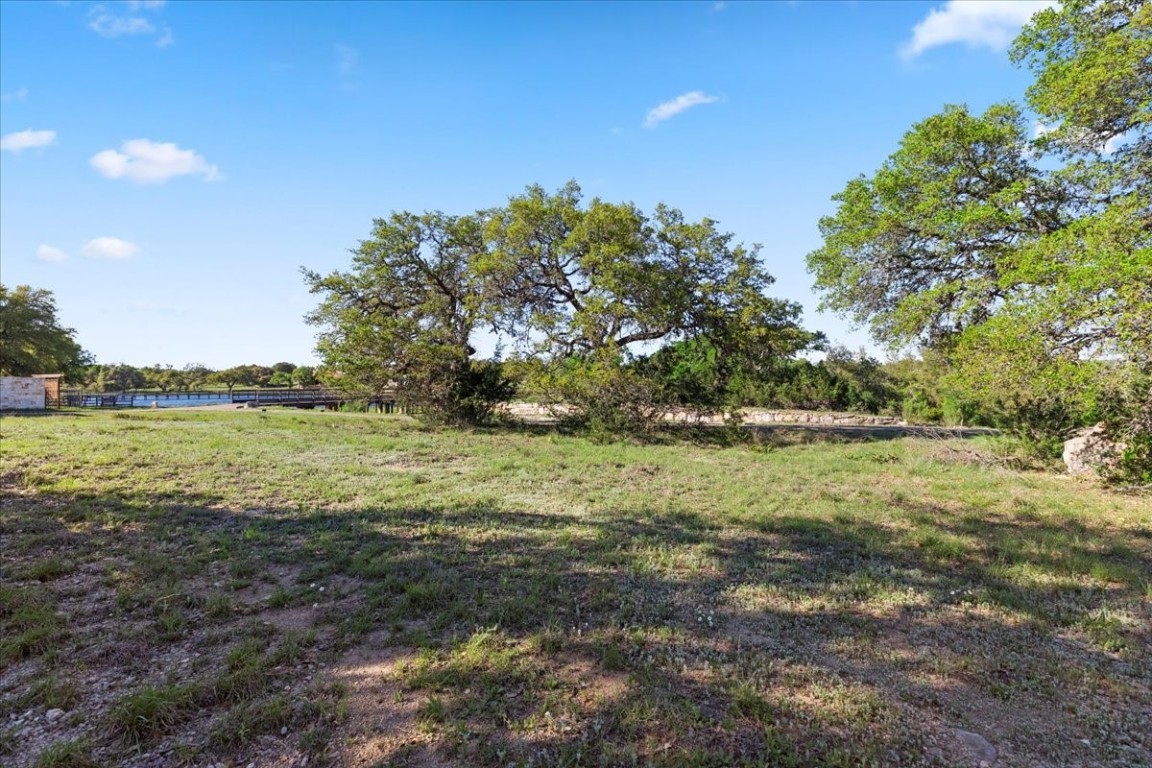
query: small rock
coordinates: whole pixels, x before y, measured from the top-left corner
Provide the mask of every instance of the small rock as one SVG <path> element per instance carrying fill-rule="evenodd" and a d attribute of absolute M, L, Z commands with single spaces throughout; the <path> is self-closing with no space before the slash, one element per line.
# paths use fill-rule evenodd
<path fill-rule="evenodd" d="M 63 717 L 65 713 L 63 709 L 54 708 L 47 711 L 45 716 L 48 723 L 53 723 Z"/>
<path fill-rule="evenodd" d="M 280 732 L 281 736 L 286 736 L 288 733 L 288 728 L 285 726 L 281 728 Z"/>
<path fill-rule="evenodd" d="M 981 735 L 960 729 L 954 729 L 955 736 L 980 763 L 990 765 L 997 760 L 998 752 L 996 748 Z"/>

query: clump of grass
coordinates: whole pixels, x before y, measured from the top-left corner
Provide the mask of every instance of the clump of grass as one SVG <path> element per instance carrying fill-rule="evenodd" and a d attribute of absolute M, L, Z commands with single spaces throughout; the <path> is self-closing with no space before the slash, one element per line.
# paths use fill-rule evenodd
<path fill-rule="evenodd" d="M 217 620 L 224 620 L 230 618 L 234 612 L 234 606 L 232 600 L 227 595 L 221 594 L 213 594 L 208 597 L 205 606 L 205 613 L 209 618 Z"/>
<path fill-rule="evenodd" d="M 447 707 L 444 701 L 437 696 L 433 696 L 428 699 L 419 707 L 418 714 L 419 719 L 424 723 L 438 725 L 443 724 L 447 718 Z"/>
<path fill-rule="evenodd" d="M 288 695 L 280 694 L 269 698 L 248 702 L 229 710 L 212 729 L 208 738 L 210 744 L 218 748 L 229 749 L 238 747 L 261 735 L 278 733 L 281 728 L 292 726 L 296 717 L 292 700 Z"/>
<path fill-rule="evenodd" d="M 404 585 L 404 592 L 411 615 L 417 615 L 432 611 L 446 600 L 451 600 L 450 592 L 443 583 L 438 580 L 425 579 Z"/>
<path fill-rule="evenodd" d="M 299 594 L 288 590 L 283 587 L 277 587 L 270 596 L 268 600 L 268 606 L 273 609 L 279 610 L 287 607 L 296 602 L 299 602 L 301 598 Z"/>
<path fill-rule="evenodd" d="M 72 573 L 75 569 L 75 565 L 70 561 L 57 557 L 50 557 L 31 564 L 24 573 L 25 578 L 41 582 L 52 581 Z"/>
<path fill-rule="evenodd" d="M 100 768 L 100 764 L 91 757 L 91 746 L 87 739 L 80 739 L 72 741 L 58 742 L 42 751 L 33 764 L 33 768 Z"/>
<path fill-rule="evenodd" d="M 109 722 L 114 732 L 130 744 L 136 746 L 147 743 L 158 737 L 169 733 L 197 710 L 197 687 L 188 685 L 148 686 L 136 692 L 128 694 L 112 704 L 109 714 Z"/>
<path fill-rule="evenodd" d="M 154 620 L 153 628 L 157 638 L 165 642 L 173 642 L 183 639 L 186 635 L 188 624 L 187 618 L 183 612 L 174 602 L 167 600 L 161 600 L 153 603 Z"/>
<path fill-rule="evenodd" d="M 31 657 L 49 655 L 59 648 L 69 634 L 63 617 L 56 613 L 51 595 L 46 591 L 28 587 L 13 587 L 0 584 L 0 625 L 4 627 L 3 637 L 0 641 L 0 665 L 5 665 Z"/>
<path fill-rule="evenodd" d="M 61 679 L 56 673 L 35 680 L 17 695 L 7 697 L 0 701 L 0 716 L 22 711 L 32 707 L 38 707 L 44 709 L 60 709 L 67 710 L 75 706 L 80 697 L 79 689 L 74 681 Z"/>
<path fill-rule="evenodd" d="M 1128 645 L 1123 633 L 1123 622 L 1105 606 L 1094 612 L 1080 621 L 1079 625 L 1101 649 L 1109 652 L 1118 653 L 1127 649 Z"/>

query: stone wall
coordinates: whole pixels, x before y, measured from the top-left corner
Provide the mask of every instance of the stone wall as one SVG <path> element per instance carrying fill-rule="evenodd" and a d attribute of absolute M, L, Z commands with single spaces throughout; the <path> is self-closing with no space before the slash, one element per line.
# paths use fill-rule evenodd
<path fill-rule="evenodd" d="M 27 377 L 0 377 L 0 410 L 41 410 L 45 408 L 45 385 L 43 379 Z"/>

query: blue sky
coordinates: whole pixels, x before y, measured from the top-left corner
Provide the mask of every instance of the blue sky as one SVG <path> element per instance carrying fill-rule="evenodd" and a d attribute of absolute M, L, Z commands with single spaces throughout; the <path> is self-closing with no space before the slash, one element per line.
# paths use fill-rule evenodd
<path fill-rule="evenodd" d="M 305 3 L 106 2 L 0 2 L 0 281 L 53 290 L 61 318 L 100 362 L 232 365 L 243 363 L 314 362 L 314 331 L 301 317 L 315 304 L 299 277 L 300 266 L 325 272 L 349 265 L 348 251 L 370 232 L 372 219 L 394 210 L 465 212 L 496 205 L 534 182 L 553 189 L 575 178 L 589 197 L 632 202 L 649 211 L 661 200 L 695 218 L 709 216 L 745 243 L 763 243 L 762 259 L 777 281 L 772 293 L 802 302 L 807 324 L 850 346 L 869 345 L 867 334 L 833 315 L 818 315 L 803 257 L 819 245 L 818 219 L 834 210 L 831 198 L 851 177 L 876 170 L 911 125 L 953 102 L 979 110 L 996 101 L 1021 98 L 1031 77 L 1008 62 L 1005 45 L 1041 2 L 557 3 Z"/>

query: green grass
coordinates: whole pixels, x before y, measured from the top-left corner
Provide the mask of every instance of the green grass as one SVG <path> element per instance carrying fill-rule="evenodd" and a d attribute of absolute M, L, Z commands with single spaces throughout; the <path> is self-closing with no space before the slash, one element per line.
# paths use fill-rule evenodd
<path fill-rule="evenodd" d="M 34 768 L 99 768 L 100 764 L 91 758 L 90 753 L 91 748 L 87 740 L 77 740 L 75 741 L 57 742 L 41 752 L 33 764 Z"/>
<path fill-rule="evenodd" d="M 935 746 L 944 765 L 965 760 L 948 736 L 952 726 L 992 735 L 1023 763 L 1074 762 L 1119 766 L 1152 761 L 1141 713 L 1152 705 L 1152 503 L 1147 496 L 1116 495 L 1058 476 L 990 468 L 996 447 L 907 439 L 867 443 L 779 433 L 743 440 L 733 431 L 660 432 L 645 442 L 600 443 L 546 429 L 441 431 L 389 416 L 272 412 L 73 413 L 4 421 L 0 661 L 18 671 L 0 691 L 0 714 L 57 706 L 98 725 L 75 758 L 109 762 L 122 749 L 245 764 L 254 746 L 354 765 L 437 761 L 460 765 L 926 765 Z M 105 706 L 88 686 L 102 674 L 133 681 Z"/>

